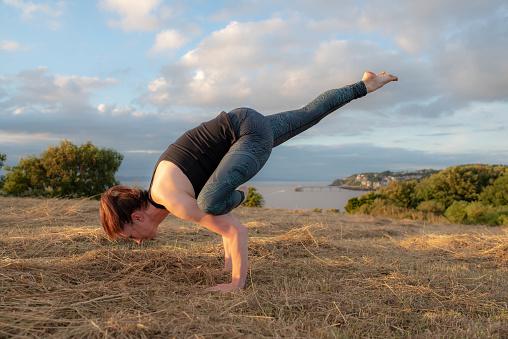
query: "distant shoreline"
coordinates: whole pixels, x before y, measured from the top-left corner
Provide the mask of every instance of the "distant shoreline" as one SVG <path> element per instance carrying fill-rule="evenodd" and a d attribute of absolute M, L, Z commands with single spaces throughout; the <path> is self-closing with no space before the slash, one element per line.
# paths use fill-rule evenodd
<path fill-rule="evenodd" d="M 356 186 L 340 185 L 329 185 L 332 186 L 337 186 L 344 189 L 359 191 L 374 191 L 374 189 L 364 188 Z"/>

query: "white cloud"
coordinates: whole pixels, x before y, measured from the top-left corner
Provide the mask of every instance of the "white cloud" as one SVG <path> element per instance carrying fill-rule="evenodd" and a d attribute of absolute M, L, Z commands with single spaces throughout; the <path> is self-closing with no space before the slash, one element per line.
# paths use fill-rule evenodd
<path fill-rule="evenodd" d="M 163 150 L 127 150 L 126 153 L 132 153 L 149 154 L 159 154 L 163 152 Z"/>
<path fill-rule="evenodd" d="M 470 101 L 476 100 L 488 102 L 492 100 L 508 100 L 507 90 L 508 86 L 508 42 L 508 16 L 496 16 L 484 21 L 479 21 L 472 24 L 453 35 L 442 45 L 434 60 L 436 74 L 439 74 L 440 87 L 444 89 L 452 89 L 457 100 Z"/>
<path fill-rule="evenodd" d="M 125 116 L 141 117 L 147 115 L 149 114 L 141 111 L 131 106 L 119 106 L 114 104 L 112 105 L 101 103 L 96 108 L 98 112 L 102 114 L 107 115 L 114 117 Z"/>
<path fill-rule="evenodd" d="M 58 18 L 61 17 L 64 11 L 65 3 L 64 1 L 54 1 L 45 3 L 20 0 L 3 0 L 4 4 L 8 5 L 21 11 L 22 18 L 25 20 L 30 20 L 34 18 L 34 16 L 39 15 L 45 16 L 47 18 L 47 24 L 53 29 L 57 29 L 61 26 Z"/>
<path fill-rule="evenodd" d="M 73 75 L 55 75 L 49 74 L 47 67 L 40 67 L 23 71 L 14 76 L 8 77 L 9 81 L 9 92 L 8 99 L 0 102 L 0 110 L 6 112 L 10 112 L 15 115 L 25 114 L 29 112 L 51 113 L 53 114 L 61 112 L 67 114 L 88 107 L 89 98 L 91 93 L 95 90 L 116 84 L 116 80 L 111 78 L 103 79 L 96 77 L 92 77 Z"/>
<path fill-rule="evenodd" d="M 306 21 L 300 18 L 284 20 L 279 17 L 255 22 L 231 22 L 223 28 L 212 33 L 175 63 L 166 67 L 160 76 L 150 83 L 149 88 L 143 99 L 163 109 L 177 105 L 183 105 L 213 109 L 230 109 L 241 106 L 249 106 L 266 113 L 301 107 L 323 91 L 359 81 L 364 71 L 369 69 L 376 71 L 387 70 L 406 80 L 406 86 L 399 88 L 396 96 L 394 88 L 385 90 L 385 95 L 373 100 L 362 102 L 359 107 L 373 107 L 397 101 L 397 96 L 413 99 L 430 95 L 432 75 L 428 64 L 408 59 L 396 51 L 390 50 L 370 41 L 363 41 L 331 39 L 327 40 L 319 39 L 306 29 Z"/>
<path fill-rule="evenodd" d="M 13 52 L 22 50 L 26 50 L 26 48 L 24 47 L 19 43 L 15 41 L 9 40 L 4 40 L 0 42 L 0 51 Z"/>
<path fill-rule="evenodd" d="M 145 0 L 141 1 L 135 0 L 101 0 L 99 3 L 99 8 L 116 13 L 120 18 L 115 20 L 111 20 L 108 22 L 110 26 L 120 28 L 125 31 L 151 31 L 157 29 L 161 22 L 161 18 L 166 19 L 171 16 L 171 12 L 169 8 L 165 6 L 160 6 L 160 0 Z"/>
<path fill-rule="evenodd" d="M 29 144 L 37 142 L 50 142 L 57 141 L 61 139 L 61 137 L 54 135 L 50 133 L 35 133 L 13 132 L 0 130 L 0 144 Z"/>
<path fill-rule="evenodd" d="M 179 32 L 175 30 L 167 30 L 161 32 L 157 34 L 154 45 L 149 52 L 153 53 L 159 53 L 164 51 L 173 49 L 177 49 L 181 47 L 185 44 L 187 40 L 184 35 Z"/>

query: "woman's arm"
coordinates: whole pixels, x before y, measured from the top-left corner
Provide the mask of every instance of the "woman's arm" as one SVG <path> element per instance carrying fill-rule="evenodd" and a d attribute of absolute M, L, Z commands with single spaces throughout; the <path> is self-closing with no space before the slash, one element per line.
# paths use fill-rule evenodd
<path fill-rule="evenodd" d="M 204 213 L 198 206 L 196 200 L 187 194 L 183 193 L 179 193 L 167 198 L 164 206 L 175 216 L 182 219 L 195 222 L 211 231 L 220 235 L 226 240 L 230 255 L 232 267 L 231 283 L 218 285 L 207 290 L 230 291 L 244 287 L 248 270 L 248 235 L 247 228 L 235 217 L 230 213 L 222 215 L 215 215 Z M 227 250 L 225 249 L 225 255 Z"/>
<path fill-rule="evenodd" d="M 248 269 L 248 231 L 246 227 L 240 223 L 238 219 L 231 214 L 219 215 L 219 216 L 208 214 L 200 220 L 199 224 L 209 229 L 221 229 L 226 230 L 222 235 L 227 245 L 225 247 L 225 254 L 228 248 L 229 250 L 232 268 L 231 273 L 231 283 L 227 284 L 220 284 L 207 290 L 212 291 L 221 291 L 226 292 L 238 289 L 244 288 Z"/>
<path fill-rule="evenodd" d="M 231 255 L 229 242 L 227 238 L 223 236 L 222 239 L 223 239 L 224 255 L 224 268 L 223 270 L 227 272 L 231 272 L 232 266 L 232 264 Z"/>

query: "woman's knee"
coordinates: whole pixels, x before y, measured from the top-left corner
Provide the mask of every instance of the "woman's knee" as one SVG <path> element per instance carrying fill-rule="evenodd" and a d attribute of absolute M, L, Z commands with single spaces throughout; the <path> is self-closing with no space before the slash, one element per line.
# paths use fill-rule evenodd
<path fill-rule="evenodd" d="M 203 190 L 198 196 L 196 200 L 198 206 L 203 212 L 214 215 L 222 215 L 227 213 L 227 207 L 224 199 L 215 195 L 207 194 Z"/>

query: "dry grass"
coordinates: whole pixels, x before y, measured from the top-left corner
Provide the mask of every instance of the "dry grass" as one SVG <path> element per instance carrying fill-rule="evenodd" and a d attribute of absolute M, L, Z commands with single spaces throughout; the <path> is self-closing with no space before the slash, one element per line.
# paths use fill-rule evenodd
<path fill-rule="evenodd" d="M 508 337 L 508 229 L 477 226 L 427 224 L 422 222 L 360 216 L 347 216 L 329 211 L 238 208 L 234 213 L 249 227 L 251 269 L 246 290 L 231 294 L 205 293 L 203 289 L 214 284 L 227 281 L 229 275 L 221 272 L 222 250 L 220 238 L 194 225 L 169 217 L 162 226 L 158 239 L 140 246 L 126 242 L 109 243 L 99 228 L 97 202 L 81 200 L 51 200 L 0 198 L 0 337 L 192 337 L 196 338 L 213 337 L 377 337 Z"/>

